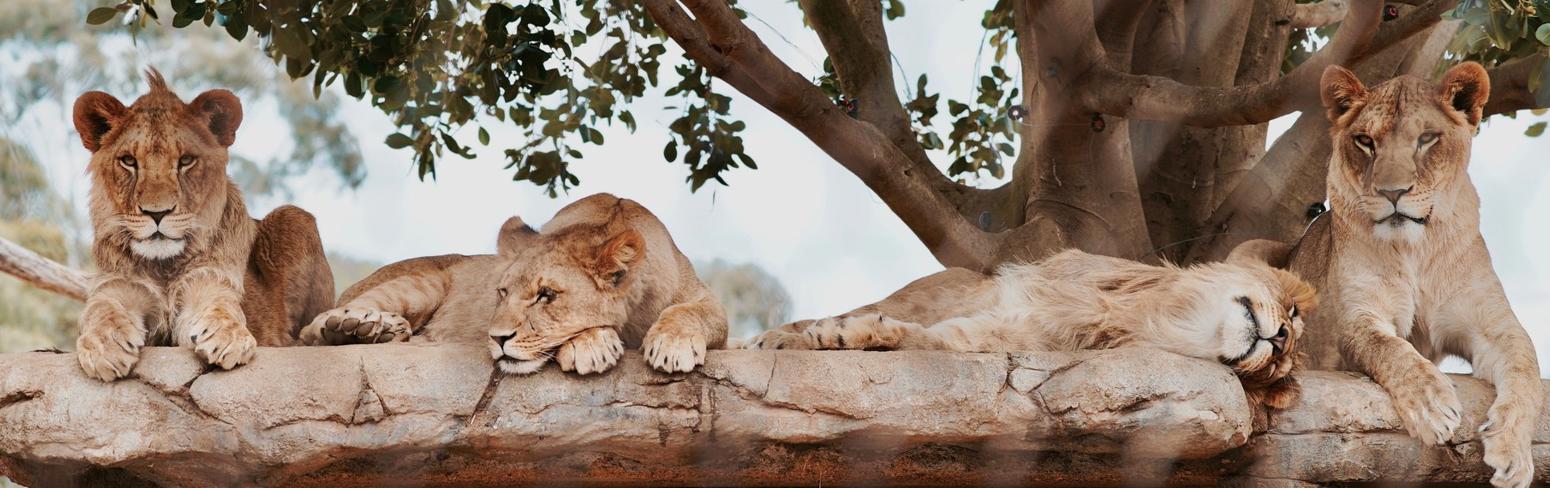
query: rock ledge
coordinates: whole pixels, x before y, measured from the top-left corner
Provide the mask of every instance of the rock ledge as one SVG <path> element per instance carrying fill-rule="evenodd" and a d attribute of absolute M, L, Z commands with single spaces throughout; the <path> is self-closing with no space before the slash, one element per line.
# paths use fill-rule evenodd
<path fill-rule="evenodd" d="M 1464 424 L 1450 447 L 1426 448 L 1405 436 L 1381 388 L 1357 376 L 1320 372 L 1302 375 L 1305 398 L 1300 405 L 1273 417 L 1268 432 L 1254 434 L 1252 414 L 1235 379 L 1220 365 L 1155 351 L 1137 350 L 1023 354 L 966 354 L 931 352 L 714 351 L 702 371 L 677 376 L 652 372 L 636 352 L 607 374 L 580 377 L 549 369 L 529 377 L 494 375 L 484 348 L 452 345 L 375 345 L 322 348 L 261 349 L 255 363 L 232 371 L 207 370 L 186 349 L 148 348 L 132 377 L 107 385 L 84 377 L 71 354 L 23 353 L 0 355 L 0 473 L 30 487 L 139 483 L 170 486 L 303 486 L 580 484 L 605 485 L 1025 484 L 1109 485 L 1157 482 L 1196 484 L 1248 482 L 1290 484 L 1395 480 L 1478 483 L 1490 479 L 1474 433 L 1492 396 L 1488 383 L 1455 377 L 1465 407 Z M 1550 479 L 1550 418 L 1541 417 L 1534 447 L 1539 481 Z"/>

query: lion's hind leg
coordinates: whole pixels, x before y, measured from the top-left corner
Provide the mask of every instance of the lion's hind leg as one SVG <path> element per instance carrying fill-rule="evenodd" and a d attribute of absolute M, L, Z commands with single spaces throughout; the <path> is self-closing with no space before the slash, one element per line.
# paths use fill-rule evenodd
<path fill-rule="evenodd" d="M 407 341 L 442 303 L 450 287 L 450 266 L 462 260 L 463 256 L 448 255 L 410 259 L 386 266 L 344 291 L 337 307 L 317 315 L 300 333 L 301 342 L 308 345 L 335 345 Z"/>
<path fill-rule="evenodd" d="M 311 318 L 334 304 L 334 281 L 321 242 L 315 219 L 311 214 L 297 207 L 287 205 L 279 207 L 257 222 L 255 238 L 249 257 L 249 264 L 244 286 L 243 310 L 248 326 L 261 346 L 292 345 L 299 329 Z"/>

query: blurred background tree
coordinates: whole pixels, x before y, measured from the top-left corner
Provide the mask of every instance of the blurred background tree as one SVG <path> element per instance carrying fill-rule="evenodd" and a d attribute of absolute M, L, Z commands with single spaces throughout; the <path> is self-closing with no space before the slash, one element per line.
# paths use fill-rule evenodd
<path fill-rule="evenodd" d="M 792 307 L 790 295 L 778 279 L 757 265 L 745 263 L 733 264 L 720 259 L 709 262 L 696 263 L 695 268 L 699 277 L 715 294 L 725 308 L 730 327 L 729 337 L 736 338 L 750 337 L 768 328 L 781 325 L 789 321 Z"/>

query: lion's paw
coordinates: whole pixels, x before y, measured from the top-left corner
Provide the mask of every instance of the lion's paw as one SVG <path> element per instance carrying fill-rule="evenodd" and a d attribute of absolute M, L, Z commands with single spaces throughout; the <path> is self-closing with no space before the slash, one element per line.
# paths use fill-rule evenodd
<path fill-rule="evenodd" d="M 1430 445 L 1440 445 L 1450 440 L 1461 421 L 1461 406 L 1452 383 L 1433 366 L 1426 364 L 1423 371 L 1404 377 L 1400 384 L 1388 385 L 1396 410 L 1411 435 Z"/>
<path fill-rule="evenodd" d="M 832 317 L 819 320 L 802 332 L 810 341 L 817 344 L 823 349 L 845 349 L 898 348 L 899 335 L 892 332 L 885 322 L 885 318 L 881 314 L 873 313 Z"/>
<path fill-rule="evenodd" d="M 408 341 L 412 333 L 410 322 L 399 314 L 367 308 L 338 308 L 321 313 L 306 327 L 301 331 L 301 341 L 307 345 L 330 345 L 363 344 Z"/>
<path fill-rule="evenodd" d="M 145 334 L 128 316 L 118 311 L 92 312 L 85 315 L 82 321 L 82 331 L 77 341 L 77 358 L 84 373 L 88 376 L 104 381 L 112 381 L 128 375 L 138 361 L 140 349 L 144 344 Z"/>
<path fill-rule="evenodd" d="M 819 345 L 806 335 L 801 332 L 814 321 L 807 320 L 801 322 L 765 331 L 746 341 L 744 345 L 744 349 L 763 350 L 803 350 L 818 349 Z"/>
<path fill-rule="evenodd" d="M 697 366 L 704 364 L 707 346 L 704 334 L 689 327 L 677 326 L 670 324 L 658 323 L 648 331 L 643 344 L 644 356 L 653 368 L 663 372 L 674 373 L 691 371 Z"/>
<path fill-rule="evenodd" d="M 1522 409 L 1511 408 L 1511 404 L 1504 404 L 1492 408 L 1488 414 L 1488 420 L 1480 428 L 1484 454 L 1484 460 L 1495 472 L 1491 480 L 1492 486 L 1517 488 L 1529 486 L 1532 481 L 1535 469 L 1531 453 L 1533 424 Z"/>
<path fill-rule="evenodd" d="M 616 365 L 624 350 L 624 344 L 615 329 L 608 327 L 598 327 L 583 332 L 562 345 L 556 355 L 556 360 L 562 371 L 573 371 L 582 375 L 604 372 Z"/>
<path fill-rule="evenodd" d="M 224 309 L 215 309 L 190 320 L 191 326 L 187 327 L 190 341 L 196 354 L 208 364 L 219 366 L 223 369 L 230 369 L 252 361 L 257 348 L 257 341 L 243 322 Z"/>

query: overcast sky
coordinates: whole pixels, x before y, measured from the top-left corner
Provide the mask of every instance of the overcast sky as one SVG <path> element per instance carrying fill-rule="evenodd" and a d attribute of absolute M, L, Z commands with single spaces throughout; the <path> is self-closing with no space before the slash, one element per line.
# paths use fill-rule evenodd
<path fill-rule="evenodd" d="M 504 219 L 516 213 L 537 226 L 570 200 L 596 192 L 610 192 L 640 201 L 665 221 L 682 250 L 694 259 L 757 263 L 778 277 L 792 295 L 795 319 L 835 314 L 878 299 L 911 280 L 942 269 L 925 248 L 867 188 L 788 125 L 739 95 L 732 112 L 749 123 L 744 142 L 761 169 L 739 169 L 725 175 L 729 188 L 709 183 L 697 193 L 689 193 L 686 166 L 663 161 L 661 153 L 673 115 L 657 109 L 662 101 L 643 101 L 637 108 L 638 132 L 604 128 L 608 146 L 585 146 L 586 160 L 572 167 L 583 183 L 569 194 L 552 200 L 539 187 L 512 181 L 499 148 L 523 138 L 512 129 L 490 125 L 496 148 L 481 150 L 479 159 L 442 158 L 436 181 L 416 181 L 410 151 L 390 150 L 380 142 L 396 128 L 377 109 L 347 97 L 344 111 L 364 153 L 370 177 L 357 190 L 344 190 L 336 179 L 320 169 L 297 184 L 294 202 L 317 215 L 326 248 L 383 262 L 430 254 L 493 252 L 493 234 Z M 1544 192 L 1550 167 L 1550 138 L 1524 138 L 1523 131 L 1535 117 L 1525 113 L 1518 121 L 1498 117 L 1489 122 L 1475 142 L 1471 172 L 1483 198 L 1482 229 L 1516 312 L 1543 350 L 1550 338 L 1550 257 L 1543 251 L 1549 239 L 1550 194 Z M 971 1 L 926 11 L 941 4 L 912 2 L 906 18 L 888 24 L 893 51 L 909 80 L 925 72 L 944 97 L 967 98 L 976 74 L 976 52 L 983 32 L 978 23 L 988 1 Z M 751 26 L 780 57 L 803 74 L 815 75 L 824 56 L 816 36 L 802 27 L 797 8 L 784 2 L 750 2 Z M 289 151 L 285 127 L 271 104 L 250 104 L 234 150 L 260 161 Z M 45 158 L 62 190 L 74 195 L 84 216 L 85 188 L 80 169 L 87 155 L 67 130 L 60 139 L 72 148 L 67 158 Z M 249 207 L 257 216 L 282 201 L 252 200 Z M 209 87 L 181 86 L 172 82 L 186 99 Z M 1273 135 L 1288 127 L 1295 114 L 1272 123 Z M 475 147 L 472 127 L 458 135 Z"/>

